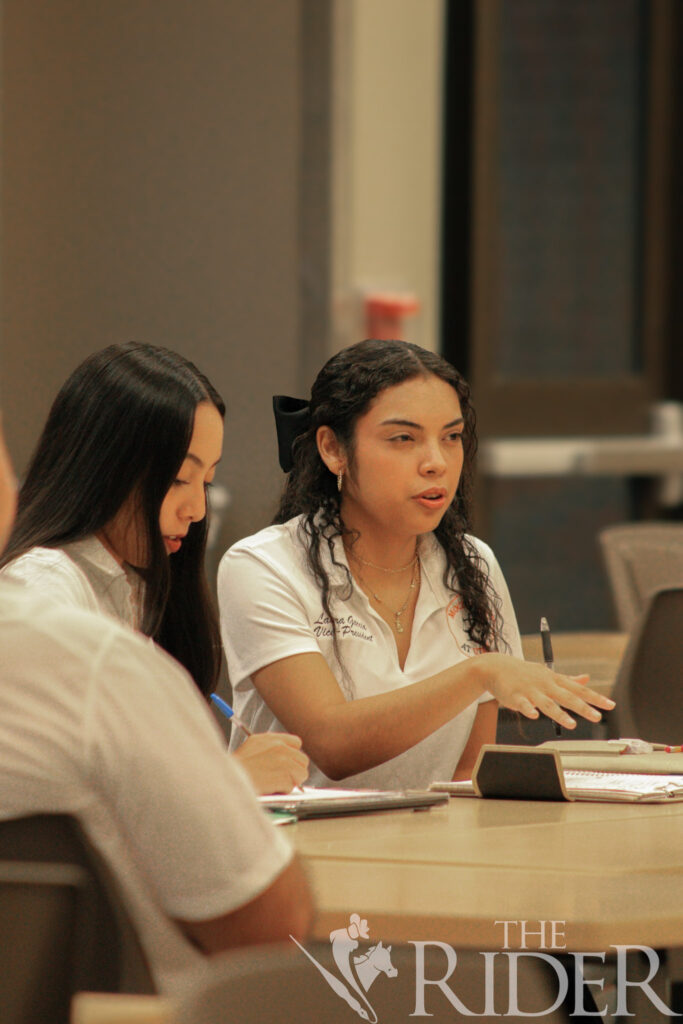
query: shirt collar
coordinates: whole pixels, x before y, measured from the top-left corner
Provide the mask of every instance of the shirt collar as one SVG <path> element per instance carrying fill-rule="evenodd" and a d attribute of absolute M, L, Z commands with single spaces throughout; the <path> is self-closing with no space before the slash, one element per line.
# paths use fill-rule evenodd
<path fill-rule="evenodd" d="M 422 592 L 428 589 L 430 594 L 429 605 L 435 607 L 443 607 L 453 596 L 453 591 L 444 584 L 443 577 L 447 562 L 445 551 L 433 533 L 420 535 L 418 548 L 423 582 Z"/>
<path fill-rule="evenodd" d="M 65 552 L 76 561 L 84 561 L 88 563 L 101 573 L 113 579 L 122 576 L 126 576 L 125 570 L 94 534 L 81 540 L 70 543 L 64 546 Z"/>

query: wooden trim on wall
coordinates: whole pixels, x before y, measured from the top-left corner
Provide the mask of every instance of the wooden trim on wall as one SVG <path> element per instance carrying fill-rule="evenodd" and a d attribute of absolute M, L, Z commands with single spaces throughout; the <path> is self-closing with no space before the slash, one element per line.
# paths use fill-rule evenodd
<path fill-rule="evenodd" d="M 643 363 L 642 372 L 618 377 L 570 377 L 536 380 L 502 379 L 497 370 L 493 343 L 498 333 L 499 253 L 498 221 L 493 201 L 499 162 L 497 128 L 498 102 L 498 50 L 501 16 L 501 0 L 480 0 L 475 6 L 475 57 L 471 322 L 471 380 L 483 436 L 539 435 L 539 424 L 552 423 L 552 434 L 632 433 L 647 430 L 651 403 L 665 391 L 666 330 L 670 241 L 668 234 L 671 194 L 670 172 L 672 120 L 672 92 L 674 80 L 673 0 L 662 0 L 645 6 L 649 19 L 649 86 L 646 104 L 646 135 L 643 168 L 644 176 L 640 339 Z"/>

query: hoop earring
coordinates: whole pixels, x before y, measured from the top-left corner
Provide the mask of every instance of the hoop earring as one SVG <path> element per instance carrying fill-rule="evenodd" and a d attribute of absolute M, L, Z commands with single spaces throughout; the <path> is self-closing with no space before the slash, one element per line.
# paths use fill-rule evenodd
<path fill-rule="evenodd" d="M 340 493 L 342 491 L 343 479 L 343 470 L 340 469 L 337 475 L 337 488 Z"/>

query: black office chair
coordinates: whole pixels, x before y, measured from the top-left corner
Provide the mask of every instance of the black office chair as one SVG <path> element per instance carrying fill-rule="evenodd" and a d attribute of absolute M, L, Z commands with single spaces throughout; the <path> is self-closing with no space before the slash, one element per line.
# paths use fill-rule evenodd
<path fill-rule="evenodd" d="M 88 840 L 76 820 L 65 814 L 29 816 L 0 822 L 0 1020 L 5 1024 L 68 1023 L 71 996 L 78 991 L 150 993 L 155 991 L 147 961 L 110 871 Z"/>
<path fill-rule="evenodd" d="M 615 680 L 612 696 L 616 703 L 615 709 L 608 714 L 606 727 L 609 737 L 634 737 L 657 743 L 681 744 L 683 735 L 683 586 L 659 590 L 652 596 L 631 635 Z"/>

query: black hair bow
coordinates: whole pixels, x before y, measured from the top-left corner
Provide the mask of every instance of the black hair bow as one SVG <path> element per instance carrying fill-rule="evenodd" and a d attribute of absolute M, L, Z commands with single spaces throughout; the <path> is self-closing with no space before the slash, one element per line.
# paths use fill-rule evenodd
<path fill-rule="evenodd" d="M 308 429 L 310 422 L 310 403 L 305 400 L 279 395 L 272 398 L 277 434 L 279 464 L 284 472 L 290 472 L 293 466 L 292 449 L 295 440 Z"/>

